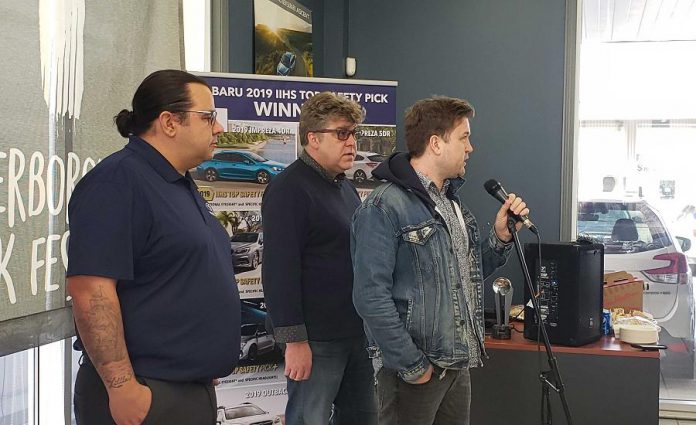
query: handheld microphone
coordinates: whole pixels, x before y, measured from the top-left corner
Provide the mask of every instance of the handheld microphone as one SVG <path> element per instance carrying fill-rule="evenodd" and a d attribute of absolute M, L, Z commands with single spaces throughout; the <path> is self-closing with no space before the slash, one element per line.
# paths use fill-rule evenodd
<path fill-rule="evenodd" d="M 491 179 L 484 183 L 484 187 L 487 192 L 496 199 L 502 203 L 504 203 L 508 198 L 508 194 L 498 181 Z M 531 231 L 536 234 L 538 234 L 538 229 L 531 221 L 527 215 L 522 215 L 522 216 L 515 214 L 511 211 L 508 211 L 508 215 L 509 214 L 519 221 L 520 221 Z"/>

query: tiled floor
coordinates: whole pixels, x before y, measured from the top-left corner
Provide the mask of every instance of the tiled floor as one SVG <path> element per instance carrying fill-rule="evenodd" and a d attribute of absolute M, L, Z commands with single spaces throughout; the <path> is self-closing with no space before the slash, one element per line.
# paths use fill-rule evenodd
<path fill-rule="evenodd" d="M 696 393 L 696 380 L 665 379 L 661 375 L 660 392 L 660 397 L 670 399 L 661 401 L 661 415 L 666 417 L 659 420 L 659 425 L 696 425 L 696 419 L 668 419 L 668 417 L 678 417 L 682 416 L 690 418 L 696 417 L 695 413 L 677 413 L 673 411 L 664 409 L 675 409 L 675 407 L 670 405 L 672 400 L 693 400 Z M 681 409 L 677 406 L 676 409 Z"/>
<path fill-rule="evenodd" d="M 696 395 L 696 380 L 692 379 L 687 379 L 665 378 L 661 373 L 660 384 L 660 398 L 666 399 L 685 400 L 693 400 Z"/>
<path fill-rule="evenodd" d="M 670 344 L 671 348 L 670 353 L 664 351 L 660 353 L 661 372 L 660 375 L 660 398 L 672 400 L 693 400 L 696 396 L 696 360 L 693 351 L 693 341 L 675 340 Z"/>

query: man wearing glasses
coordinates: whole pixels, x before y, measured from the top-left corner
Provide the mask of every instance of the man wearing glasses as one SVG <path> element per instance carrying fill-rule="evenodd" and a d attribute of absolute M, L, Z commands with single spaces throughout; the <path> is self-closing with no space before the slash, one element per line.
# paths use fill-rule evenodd
<path fill-rule="evenodd" d="M 222 127 L 218 124 L 211 89 L 202 79 L 182 71 L 165 70 L 152 73 L 140 84 L 132 100 L 133 111 L 122 110 L 114 119 L 120 134 L 130 139 L 125 148 L 104 159 L 78 183 L 69 203 L 68 291 L 73 301 L 73 311 L 78 332 L 75 348 L 83 352 L 75 386 L 75 414 L 78 425 L 127 424 L 215 424 L 217 406 L 213 380 L 230 374 L 238 358 L 240 342 L 240 302 L 230 256 L 229 237 L 202 199 L 188 171 L 211 157 Z"/>
<path fill-rule="evenodd" d="M 289 398 L 286 410 L 286 424 L 326 425 L 332 417 L 332 424 L 353 424 L 372 425 L 377 423 L 377 411 L 374 393 L 372 364 L 368 356 L 362 322 L 352 304 L 352 287 L 353 277 L 349 243 L 351 216 L 360 203 L 356 189 L 345 177 L 345 171 L 351 168 L 356 154 L 355 128 L 363 121 L 363 111 L 357 103 L 325 91 L 309 99 L 302 106 L 299 127 L 301 144 L 304 148 L 299 158 L 269 184 L 264 194 L 262 206 L 265 246 L 262 280 L 267 307 L 273 323 L 276 342 L 286 343 L 285 362 Z"/>

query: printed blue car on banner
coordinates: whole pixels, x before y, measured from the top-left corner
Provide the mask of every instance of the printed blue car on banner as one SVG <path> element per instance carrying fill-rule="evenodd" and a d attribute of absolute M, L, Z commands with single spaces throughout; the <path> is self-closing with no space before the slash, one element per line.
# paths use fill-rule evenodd
<path fill-rule="evenodd" d="M 282 56 L 277 66 L 277 75 L 286 76 L 290 74 L 294 69 L 296 65 L 296 55 L 291 52 L 285 52 Z"/>
<path fill-rule="evenodd" d="M 224 150 L 214 154 L 213 158 L 202 163 L 195 169 L 199 177 L 209 182 L 215 181 L 221 178 L 225 179 L 254 181 L 260 184 L 266 184 L 286 168 L 288 165 L 267 159 L 253 152 L 240 150 Z"/>

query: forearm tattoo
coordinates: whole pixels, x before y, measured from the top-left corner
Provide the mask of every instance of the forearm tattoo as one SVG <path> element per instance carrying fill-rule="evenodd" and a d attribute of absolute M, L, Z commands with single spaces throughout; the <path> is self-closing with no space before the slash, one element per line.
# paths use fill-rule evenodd
<path fill-rule="evenodd" d="M 80 335 L 84 342 L 91 360 L 109 389 L 121 387 L 133 378 L 133 372 L 125 345 L 122 319 L 119 306 L 103 294 L 103 286 L 99 284 L 97 292 L 91 295 L 88 307 L 75 316 L 80 331 Z"/>

